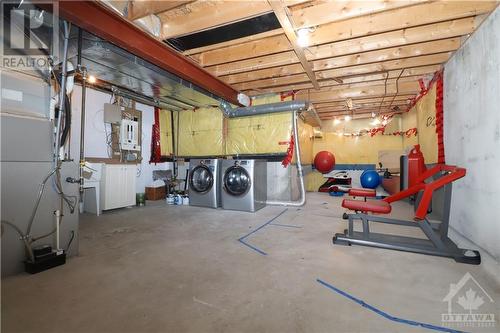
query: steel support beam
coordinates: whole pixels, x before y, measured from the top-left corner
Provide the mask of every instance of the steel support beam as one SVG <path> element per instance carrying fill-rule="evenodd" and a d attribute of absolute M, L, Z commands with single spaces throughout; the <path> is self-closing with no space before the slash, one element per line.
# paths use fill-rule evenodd
<path fill-rule="evenodd" d="M 64 19 L 97 36 L 110 42 L 155 65 L 220 97 L 233 104 L 240 105 L 237 99 L 238 91 L 209 73 L 192 61 L 160 41 L 149 35 L 138 27 L 104 5 L 94 1 L 58 1 L 59 16 Z M 39 3 L 39 6 L 47 10 L 52 9 Z"/>

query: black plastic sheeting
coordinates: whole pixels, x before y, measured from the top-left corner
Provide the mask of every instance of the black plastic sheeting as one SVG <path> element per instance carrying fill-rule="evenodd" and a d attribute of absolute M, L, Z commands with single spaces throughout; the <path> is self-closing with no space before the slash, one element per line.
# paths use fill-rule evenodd
<path fill-rule="evenodd" d="M 273 12 L 267 14 L 230 24 L 208 30 L 176 38 L 167 39 L 165 42 L 176 49 L 182 51 L 215 44 L 249 36 L 277 29 L 281 27 L 280 23 Z"/>

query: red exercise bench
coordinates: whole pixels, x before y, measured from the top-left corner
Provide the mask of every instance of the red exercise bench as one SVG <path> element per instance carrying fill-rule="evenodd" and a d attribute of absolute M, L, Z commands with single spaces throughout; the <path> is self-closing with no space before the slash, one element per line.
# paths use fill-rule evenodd
<path fill-rule="evenodd" d="M 333 238 L 333 243 L 341 245 L 360 245 L 453 258 L 457 262 L 472 264 L 481 264 L 480 253 L 477 251 L 458 248 L 447 235 L 448 233 L 451 199 L 452 182 L 465 176 L 467 170 L 454 166 L 438 165 L 421 173 L 417 179 L 416 184 L 407 189 L 395 194 L 380 201 L 375 200 L 365 201 L 343 199 L 342 207 L 356 212 L 353 214 L 345 214 L 344 218 L 349 220 L 347 229 L 342 233 L 336 234 Z M 382 214 L 389 214 L 391 210 L 391 203 L 414 195 L 418 196 L 415 201 L 416 207 L 414 221 L 399 220 L 378 216 L 368 215 L 369 213 Z M 416 227 L 420 228 L 428 239 L 424 239 L 383 234 L 370 232 L 370 222 Z M 441 222 L 431 222 L 426 218 L 432 203 L 434 191 L 444 187 L 443 217 Z M 354 220 L 362 220 L 362 232 L 354 231 Z"/>

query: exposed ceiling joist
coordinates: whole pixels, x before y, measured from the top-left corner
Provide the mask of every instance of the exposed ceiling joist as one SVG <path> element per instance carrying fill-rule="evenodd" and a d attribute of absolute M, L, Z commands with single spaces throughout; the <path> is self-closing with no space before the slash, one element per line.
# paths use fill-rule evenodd
<path fill-rule="evenodd" d="M 372 41 L 373 49 L 365 49 L 361 51 L 357 51 L 357 45 L 371 46 L 369 41 L 349 40 L 351 41 L 338 43 L 350 45 L 341 45 L 337 48 L 328 46 L 328 50 L 318 51 L 325 55 L 330 54 L 328 57 L 318 57 L 318 52 L 313 53 L 307 52 L 312 55 L 307 57 L 313 63 L 313 70 L 317 71 L 335 67 L 340 67 L 393 59 L 443 52 L 458 49 L 461 44 L 461 40 L 459 32 L 454 32 L 454 37 L 450 38 L 443 37 L 438 40 L 428 41 L 422 41 L 414 43 L 406 38 L 407 44 L 404 37 L 398 37 L 398 45 L 390 47 L 384 44 L 382 48 L 374 49 L 380 43 Z M 242 73 L 249 71 L 261 73 L 273 72 L 268 68 L 287 67 L 294 63 L 294 57 L 290 52 L 286 52 L 271 56 L 266 56 L 267 59 L 259 58 L 206 67 L 205 68 L 214 75 L 221 76 Z M 370 36 L 371 40 L 375 41 L 379 38 L 386 42 L 386 36 Z M 466 30 L 466 34 L 472 31 L 472 27 Z M 283 59 L 285 55 L 288 56 L 288 60 Z M 269 62 L 274 58 L 275 64 Z M 427 35 L 427 38 L 438 35 Z M 263 60 L 267 61 L 264 63 L 260 62 Z M 405 35 L 402 32 L 400 36 Z M 393 32 L 394 35 L 399 35 Z M 353 48 L 347 46 L 354 46 Z"/>
<path fill-rule="evenodd" d="M 343 1 L 328 1 L 312 6 L 293 11 L 293 19 L 297 29 L 311 27 L 332 22 L 342 21 L 351 18 L 377 13 L 393 9 L 411 6 L 417 4 L 427 2 L 430 0 L 411 0 L 407 1 L 401 0 L 377 0 L 367 1 L 345 0 Z"/>
<path fill-rule="evenodd" d="M 386 95 L 419 93 L 420 89 L 418 82 L 405 82 L 397 85 L 393 84 L 387 85 L 381 85 L 357 88 L 352 88 L 344 89 L 340 88 L 332 89 L 322 89 L 319 91 L 301 91 L 297 93 L 296 98 L 298 100 L 308 100 L 314 103 L 316 102 L 342 100 L 349 98 L 372 97 L 380 97 Z"/>
<path fill-rule="evenodd" d="M 401 70 L 392 70 L 388 72 L 388 79 L 391 79 L 397 78 L 400 74 L 402 79 L 407 77 L 413 80 L 418 80 L 418 77 L 426 75 L 430 75 L 437 71 L 441 68 L 441 65 L 429 65 L 431 66 L 426 66 L 411 68 L 406 68 L 402 74 L 401 74 Z M 276 93 L 286 91 L 295 91 L 307 89 L 311 89 L 312 85 L 309 83 L 299 83 L 295 84 L 275 87 L 267 88 L 261 88 L 258 90 L 262 93 Z M 372 82 L 378 80 L 383 80 L 387 75 L 386 73 L 376 73 L 374 74 L 369 74 L 342 78 L 344 84 L 351 84 L 361 82 Z M 319 81 L 320 87 L 324 88 L 325 87 L 336 86 L 340 85 L 335 80 L 325 80 Z"/>
<path fill-rule="evenodd" d="M 179 8 L 162 13 L 158 15 L 163 23 L 163 39 L 178 37 L 215 28 L 221 26 L 269 13 L 272 9 L 267 1 L 195 1 Z M 306 0 L 289 0 L 284 3 L 291 5 L 303 2 Z"/>
<path fill-rule="evenodd" d="M 341 77 L 363 75 L 378 73 L 399 69 L 442 64 L 448 60 L 452 53 L 450 52 L 446 52 L 436 54 L 393 60 L 382 62 L 356 66 L 346 67 L 317 72 L 318 79 L 322 80 L 331 79 L 334 77 Z M 245 82 L 238 84 L 233 84 L 229 79 L 221 78 L 226 82 L 239 90 L 248 90 L 258 88 L 264 88 L 276 86 L 282 86 L 299 83 L 307 82 L 309 78 L 304 74 L 297 74 L 266 79 L 259 79 L 249 82 Z"/>
<path fill-rule="evenodd" d="M 154 15 L 176 8 L 188 3 L 192 2 L 194 0 L 184 1 L 178 1 L 174 0 L 164 1 L 135 0 L 136 1 L 129 1 L 128 8 L 128 19 L 134 20 L 150 15 Z"/>
<path fill-rule="evenodd" d="M 478 2 L 474 1 L 458 2 L 450 1 L 446 2 L 429 3 L 375 14 L 365 17 L 360 17 L 341 22 L 336 22 L 320 26 L 310 36 L 310 45 L 319 45 L 366 36 L 394 31 L 414 27 L 469 17 L 489 12 L 496 6 L 496 2 Z M 211 51 L 204 55 L 203 66 L 207 66 L 249 58 L 253 58 L 292 50 L 284 35 L 279 35 Z M 432 36 L 436 32 L 428 30 L 428 35 Z M 385 38 L 379 38 L 382 43 Z M 400 37 L 406 38 L 404 34 Z"/>
<path fill-rule="evenodd" d="M 354 105 L 363 104 L 376 104 L 388 100 L 388 98 L 392 99 L 396 102 L 406 102 L 415 96 L 412 94 L 400 94 L 398 95 L 392 95 L 389 97 L 353 98 L 351 99 Z M 343 100 L 338 101 L 328 102 L 315 102 L 314 104 L 315 108 L 334 107 L 341 105 L 345 105 L 347 101 Z"/>
<path fill-rule="evenodd" d="M 299 45 L 297 36 L 294 28 L 288 16 L 284 3 L 280 0 L 271 0 L 268 1 L 285 33 L 293 48 L 295 55 L 299 61 L 304 72 L 305 71 L 312 84 L 315 89 L 320 89 L 319 85 L 317 81 L 311 65 L 307 60 L 303 48 Z"/>

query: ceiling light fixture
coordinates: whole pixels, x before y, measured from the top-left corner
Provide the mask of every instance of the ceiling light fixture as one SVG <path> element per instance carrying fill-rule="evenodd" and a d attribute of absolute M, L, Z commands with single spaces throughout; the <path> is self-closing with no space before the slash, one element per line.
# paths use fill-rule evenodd
<path fill-rule="evenodd" d="M 95 76 L 91 75 L 90 74 L 87 81 L 89 81 L 87 82 L 92 84 L 96 83 L 97 80 Z"/>
<path fill-rule="evenodd" d="M 337 125 L 340 124 L 341 120 L 337 118 L 335 118 L 333 122 L 335 124 L 333 125 Z"/>
<path fill-rule="evenodd" d="M 297 31 L 297 37 L 298 35 L 297 41 L 298 45 L 303 48 L 304 48 L 308 47 L 309 43 L 309 29 L 305 28 Z"/>
<path fill-rule="evenodd" d="M 347 122 L 351 120 L 353 118 L 351 116 L 347 115 L 344 117 L 345 122 L 346 121 Z"/>

